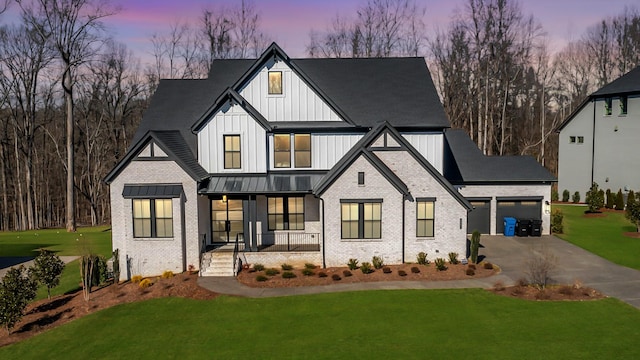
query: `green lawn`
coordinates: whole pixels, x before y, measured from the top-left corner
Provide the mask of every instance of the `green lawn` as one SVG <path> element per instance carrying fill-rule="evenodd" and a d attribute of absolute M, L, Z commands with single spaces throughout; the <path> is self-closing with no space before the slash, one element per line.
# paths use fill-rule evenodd
<path fill-rule="evenodd" d="M 74 233 L 70 233 L 63 229 L 55 229 L 35 230 L 16 232 L 0 232 L 0 256 L 6 257 L 11 256 L 36 256 L 40 248 L 44 248 L 56 252 L 58 256 L 69 255 L 79 255 L 83 247 L 89 247 L 93 253 L 109 257 L 111 256 L 111 232 L 109 227 L 105 226 L 100 227 L 80 228 Z"/>
<path fill-rule="evenodd" d="M 637 341 L 640 336 L 640 311 L 615 299 L 581 302 L 537 302 L 497 296 L 480 289 L 458 290 L 410 290 L 340 293 L 261 299 L 222 297 L 208 301 L 167 298 L 117 306 L 72 322 L 23 342 L 0 349 L 0 358 L 9 359 L 49 358 L 53 359 L 120 358 L 153 359 L 179 358 L 262 359 L 357 359 L 450 358 L 465 357 L 483 359 L 570 359 L 593 358 L 639 358 L 640 352 Z"/>
<path fill-rule="evenodd" d="M 625 218 L 624 213 L 606 212 L 606 217 L 594 217 L 588 218 L 583 216 L 587 206 L 555 205 L 552 207 L 562 209 L 564 216 L 564 234 L 558 234 L 559 237 L 599 256 L 621 265 L 640 270 L 640 239 L 625 237 L 622 233 L 636 231 L 635 226 Z"/>

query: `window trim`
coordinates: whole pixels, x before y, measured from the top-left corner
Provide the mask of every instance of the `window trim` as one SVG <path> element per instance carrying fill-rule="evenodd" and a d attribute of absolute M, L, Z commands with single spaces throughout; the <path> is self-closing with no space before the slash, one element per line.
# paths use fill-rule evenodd
<path fill-rule="evenodd" d="M 268 231 L 296 230 L 305 230 L 305 195 L 301 196 L 267 196 L 267 227 Z M 302 213 L 293 213 L 289 211 L 289 199 L 302 199 Z M 283 204 L 282 209 L 283 213 L 269 213 L 270 209 L 269 202 L 273 199 L 282 199 Z M 290 219 L 291 215 L 298 216 L 302 215 L 302 227 L 300 228 L 291 229 L 291 224 Z M 283 221 L 283 229 L 276 228 L 278 227 L 272 228 L 271 216 L 282 215 Z"/>
<path fill-rule="evenodd" d="M 377 240 L 382 239 L 382 219 L 383 215 L 382 210 L 382 199 L 340 199 L 340 212 L 341 218 L 340 220 L 341 240 Z M 352 206 L 357 203 L 358 209 L 358 216 L 357 220 L 350 219 L 345 221 L 343 218 L 343 206 L 346 205 Z M 365 220 L 365 205 L 373 205 L 375 204 L 379 206 L 378 220 L 373 219 Z M 357 237 L 345 237 L 344 228 L 345 222 L 349 222 L 351 227 L 354 222 L 357 221 L 358 231 Z M 377 237 L 371 236 L 366 236 L 365 226 L 367 225 L 367 221 L 375 227 L 377 223 Z M 374 230 L 372 234 L 376 233 Z"/>
<path fill-rule="evenodd" d="M 173 222 L 174 218 L 173 209 L 173 198 L 132 198 L 131 207 L 132 205 L 132 222 L 133 238 L 137 239 L 152 238 L 159 238 L 161 239 L 174 238 L 174 231 Z M 135 202 L 149 201 L 149 217 L 136 217 L 135 210 Z M 163 217 L 161 218 L 157 216 L 157 201 L 169 201 L 169 208 L 171 211 L 171 217 Z M 147 220 L 150 222 L 150 233 L 148 236 L 144 233 L 137 235 L 136 228 L 136 219 Z M 171 230 L 169 235 L 162 236 L 158 236 L 158 220 L 162 220 L 166 221 L 168 220 L 171 225 Z"/>
<path fill-rule="evenodd" d="M 435 237 L 435 211 L 436 213 L 435 204 L 436 202 L 434 198 L 416 198 L 416 237 L 421 238 L 431 238 Z M 431 203 L 433 208 L 432 212 L 432 216 L 430 219 L 429 217 L 421 218 L 419 216 L 419 207 L 421 203 Z M 431 234 L 433 235 L 428 235 L 428 231 L 425 235 L 419 233 L 419 222 L 424 221 L 428 224 L 429 221 L 431 221 Z M 424 229 L 427 230 L 427 227 Z"/>
<path fill-rule="evenodd" d="M 223 134 L 223 168 L 226 170 L 233 170 L 242 169 L 242 147 L 241 138 L 240 134 Z M 238 150 L 227 150 L 227 138 L 238 137 Z M 238 153 L 238 162 L 237 167 L 234 167 L 234 155 Z M 228 166 L 227 161 L 227 154 L 232 155 L 232 158 L 230 166 Z"/>
<path fill-rule="evenodd" d="M 284 91 L 283 86 L 283 71 L 268 71 L 267 74 L 267 91 L 268 95 L 283 95 Z M 274 87 L 272 89 L 272 85 L 271 76 L 272 74 L 279 74 L 279 92 L 271 91 L 274 90 L 278 90 Z M 273 85 L 275 86 L 276 84 Z"/>

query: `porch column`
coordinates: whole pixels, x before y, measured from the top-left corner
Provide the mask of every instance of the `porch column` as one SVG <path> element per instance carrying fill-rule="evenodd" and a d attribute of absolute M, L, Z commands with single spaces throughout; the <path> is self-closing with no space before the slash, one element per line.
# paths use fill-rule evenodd
<path fill-rule="evenodd" d="M 252 195 L 254 196 L 250 196 L 249 205 L 250 218 L 251 238 L 251 251 L 256 253 L 257 249 L 257 240 L 258 236 L 256 233 L 257 225 L 256 227 L 257 221 L 257 214 L 256 195 Z"/>

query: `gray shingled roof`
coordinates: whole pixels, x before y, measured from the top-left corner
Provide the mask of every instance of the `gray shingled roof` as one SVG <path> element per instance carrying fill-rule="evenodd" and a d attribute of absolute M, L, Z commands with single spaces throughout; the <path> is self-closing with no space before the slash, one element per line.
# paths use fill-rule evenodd
<path fill-rule="evenodd" d="M 445 165 L 445 177 L 454 184 L 489 183 L 546 183 L 555 182 L 556 178 L 551 174 L 531 156 L 485 156 L 465 132 L 459 129 L 451 129 L 445 132 L 445 138 L 452 161 Z"/>
<path fill-rule="evenodd" d="M 599 97 L 609 95 L 619 95 L 631 93 L 640 92 L 640 66 L 639 66 L 624 75 L 604 86 L 592 94 L 591 97 Z"/>

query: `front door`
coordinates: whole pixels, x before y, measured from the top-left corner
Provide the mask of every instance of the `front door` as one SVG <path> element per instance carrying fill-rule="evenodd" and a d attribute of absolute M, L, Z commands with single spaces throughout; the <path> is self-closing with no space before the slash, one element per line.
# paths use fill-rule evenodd
<path fill-rule="evenodd" d="M 222 200 L 212 200 L 212 243 L 220 243 L 235 242 L 237 234 L 243 232 L 243 201 L 235 199 L 227 199 L 226 201 Z"/>

